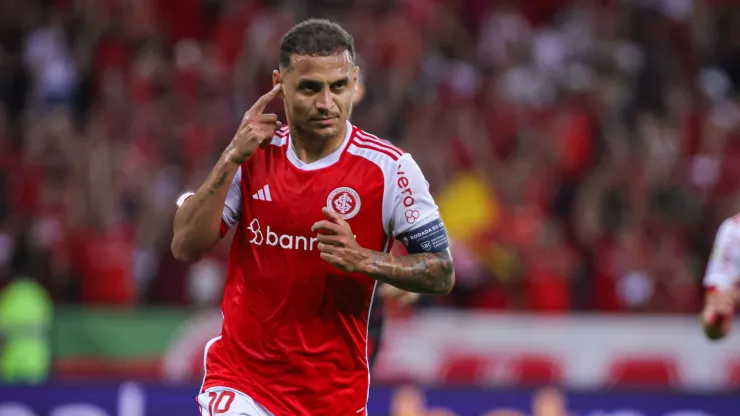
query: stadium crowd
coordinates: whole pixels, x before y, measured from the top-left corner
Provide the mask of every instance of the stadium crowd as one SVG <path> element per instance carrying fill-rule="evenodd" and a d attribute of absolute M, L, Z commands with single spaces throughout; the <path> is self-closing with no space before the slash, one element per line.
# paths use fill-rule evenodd
<path fill-rule="evenodd" d="M 318 16 L 334 19 L 353 32 L 367 86 L 367 97 L 354 111 L 352 122 L 412 152 L 427 177 L 453 240 L 458 283 L 451 297 L 424 299 L 420 307 L 431 304 L 498 310 L 524 310 L 556 313 L 577 310 L 665 312 L 696 312 L 702 299 L 701 278 L 717 225 L 738 210 L 737 193 L 740 187 L 740 112 L 736 92 L 740 79 L 740 10 L 732 1 L 662 0 L 623 1 L 535 0 L 315 0 L 277 1 L 207 0 L 3 0 L 0 11 L 0 286 L 22 275 L 39 280 L 57 302 L 112 305 L 154 304 L 212 306 L 218 303 L 224 276 L 228 236 L 209 259 L 190 266 L 175 262 L 169 250 L 175 201 L 181 192 L 198 186 L 230 139 L 247 104 L 269 89 L 280 35 L 299 19 Z M 269 111 L 283 112 L 278 103 Z"/>

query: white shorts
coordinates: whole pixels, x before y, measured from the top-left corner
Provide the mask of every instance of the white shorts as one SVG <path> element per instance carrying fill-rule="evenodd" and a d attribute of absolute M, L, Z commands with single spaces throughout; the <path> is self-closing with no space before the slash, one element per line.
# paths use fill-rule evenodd
<path fill-rule="evenodd" d="M 200 412 L 201 416 L 215 416 L 219 415 L 228 416 L 274 416 L 274 415 L 247 395 L 229 388 L 214 387 L 209 389 L 197 396 L 197 401 L 200 407 Z"/>

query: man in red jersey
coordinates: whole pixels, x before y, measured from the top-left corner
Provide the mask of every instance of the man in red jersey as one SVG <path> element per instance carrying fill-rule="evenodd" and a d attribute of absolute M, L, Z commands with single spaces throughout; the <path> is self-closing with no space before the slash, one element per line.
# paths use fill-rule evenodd
<path fill-rule="evenodd" d="M 352 36 L 332 22 L 312 19 L 296 25 L 282 38 L 279 69 L 273 72 L 273 88 L 248 110 L 237 133 L 202 186 L 194 193 L 180 197 L 171 248 L 176 259 L 195 262 L 207 253 L 231 226 L 236 226 L 222 306 L 224 318 L 221 335 L 207 344 L 204 361 L 206 374 L 198 400 L 202 415 L 365 415 L 370 382 L 367 359 L 367 322 L 375 287 L 379 281 L 413 293 L 447 294 L 455 282 L 445 229 L 420 169 L 408 153 L 348 123 L 358 76 Z M 281 127 L 275 114 L 262 114 L 267 104 L 278 96 L 283 99 L 289 126 Z M 397 257 L 388 253 L 392 239 L 402 241 L 410 255 Z"/>

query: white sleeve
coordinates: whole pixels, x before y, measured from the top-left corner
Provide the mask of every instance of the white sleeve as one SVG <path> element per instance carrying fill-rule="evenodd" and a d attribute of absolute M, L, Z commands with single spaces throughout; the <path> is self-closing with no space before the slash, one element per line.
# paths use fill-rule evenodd
<path fill-rule="evenodd" d="M 241 184 L 242 174 L 242 167 L 240 166 L 236 172 L 227 192 L 225 203 L 222 213 L 221 235 L 223 235 L 227 232 L 229 228 L 236 224 L 239 220 L 241 216 L 242 198 Z M 188 192 L 179 197 L 177 201 L 178 208 L 190 197 L 195 194 L 192 192 Z"/>
<path fill-rule="evenodd" d="M 718 230 L 703 282 L 705 287 L 713 287 L 721 290 L 725 290 L 731 288 L 738 283 L 738 279 L 740 279 L 740 222 L 736 219 L 731 218 L 724 221 Z"/>
<path fill-rule="evenodd" d="M 437 205 L 429 191 L 429 185 L 419 167 L 410 154 L 404 154 L 398 161 L 396 171 L 393 176 L 393 183 L 394 195 L 389 227 L 393 238 L 398 239 L 406 246 L 410 253 L 422 251 L 441 251 L 448 247 L 446 231 L 440 217 Z"/>
<path fill-rule="evenodd" d="M 440 218 L 438 208 L 429 191 L 429 185 L 419 167 L 410 154 L 406 153 L 399 159 L 394 178 L 395 192 L 391 217 L 391 230 L 394 237 L 407 232 L 414 228 L 418 227 Z"/>
<path fill-rule="evenodd" d="M 222 219 L 225 225 L 229 228 L 237 223 L 241 217 L 242 197 L 242 167 L 240 166 L 236 172 L 228 190 L 222 215 Z"/>

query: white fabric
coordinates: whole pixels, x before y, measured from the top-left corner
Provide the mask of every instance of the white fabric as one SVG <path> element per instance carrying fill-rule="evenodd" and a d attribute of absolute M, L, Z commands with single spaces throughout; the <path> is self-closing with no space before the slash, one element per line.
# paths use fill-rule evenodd
<path fill-rule="evenodd" d="M 724 221 L 717 232 L 711 256 L 708 263 L 704 281 L 705 287 L 714 287 L 721 290 L 729 289 L 738 284 L 740 277 L 740 217 L 734 217 Z"/>
<path fill-rule="evenodd" d="M 299 169 L 307 171 L 321 169 L 330 166 L 339 161 L 342 154 L 349 142 L 352 134 L 352 126 L 347 120 L 346 125 L 346 132 L 344 140 L 341 146 L 332 153 L 318 160 L 311 163 L 306 163 L 300 160 L 296 154 L 289 136 L 288 137 L 289 146 L 287 152 L 287 157 L 289 162 Z M 275 141 L 275 136 L 272 140 Z"/>
<path fill-rule="evenodd" d="M 355 155 L 360 156 L 376 164 L 384 174 L 384 196 L 382 206 L 382 218 L 385 230 L 390 238 L 424 225 L 436 219 L 440 218 L 437 206 L 429 191 L 429 186 L 418 165 L 408 153 L 404 154 L 397 160 L 381 151 L 349 145 L 348 152 Z"/>
<path fill-rule="evenodd" d="M 274 416 L 274 415 L 246 394 L 228 388 L 214 387 L 206 390 L 205 392 L 198 395 L 197 400 L 200 407 L 201 416 L 213 416 L 217 415 L 228 416 Z M 209 412 L 213 409 L 213 413 Z"/>
<path fill-rule="evenodd" d="M 242 198 L 242 188 L 241 184 L 242 178 L 242 169 L 241 165 L 234 176 L 234 177 L 227 193 L 222 218 L 226 224 L 230 227 L 236 224 L 239 220 L 241 216 Z"/>
<path fill-rule="evenodd" d="M 393 177 L 394 193 L 390 227 L 393 237 L 400 235 L 427 224 L 432 221 L 440 218 L 438 208 L 429 190 L 429 185 L 415 160 L 407 153 L 398 160 L 396 171 Z"/>

